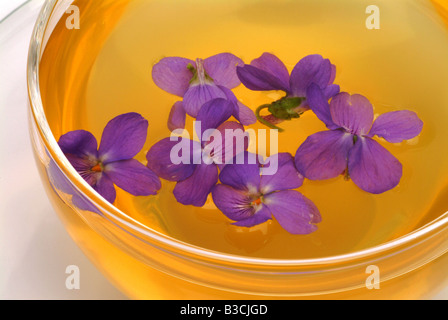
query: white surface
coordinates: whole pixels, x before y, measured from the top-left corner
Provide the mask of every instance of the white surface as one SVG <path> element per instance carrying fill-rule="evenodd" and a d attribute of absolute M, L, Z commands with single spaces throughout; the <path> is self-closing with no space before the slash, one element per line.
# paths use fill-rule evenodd
<path fill-rule="evenodd" d="M 1 0 L 0 5 L 0 21 L 15 9 L 21 5 L 22 4 L 26 2 L 27 1 L 21 0 Z"/>
<path fill-rule="evenodd" d="M 0 24 L 0 299 L 4 300 L 91 299 L 126 299 L 96 269 L 69 237 L 51 206 L 43 189 L 34 162 L 27 126 L 26 64 L 28 43 L 36 15 L 34 12 L 23 15 L 27 17 L 23 22 L 21 17 L 17 28 L 10 30 L 12 23 Z M 64 284 L 68 276 L 65 272 L 68 265 L 77 265 L 80 271 L 80 290 L 68 290 Z M 25 1 L 19 0 L 0 0 L 0 20 Z M 27 5 L 7 19 L 16 19 L 21 10 L 31 10 Z"/>

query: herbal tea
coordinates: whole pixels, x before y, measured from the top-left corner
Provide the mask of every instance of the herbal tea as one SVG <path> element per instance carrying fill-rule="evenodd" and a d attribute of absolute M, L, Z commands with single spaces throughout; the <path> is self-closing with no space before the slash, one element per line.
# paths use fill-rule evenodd
<path fill-rule="evenodd" d="M 49 39 L 42 59 L 40 79 L 43 103 L 54 134 L 62 149 L 77 171 L 107 200 L 138 221 L 159 232 L 188 243 L 211 250 L 254 257 L 290 259 L 313 258 L 353 252 L 396 239 L 444 213 L 448 207 L 448 142 L 448 92 L 444 87 L 448 80 L 448 47 L 446 23 L 436 13 L 436 3 L 417 1 L 377 1 L 379 28 L 367 28 L 366 3 L 347 1 L 194 1 L 107 0 L 103 1 L 74 1 L 80 12 L 79 29 L 69 29 L 63 18 Z M 261 163 L 246 165 L 198 162 L 181 167 L 167 161 L 176 142 L 170 141 L 171 132 L 184 128 L 189 136 L 185 150 L 195 149 L 213 159 L 218 153 L 236 155 L 226 140 L 220 151 L 192 138 L 197 131 L 232 129 L 255 133 L 244 148 L 272 158 L 278 166 L 277 175 L 263 175 L 268 167 Z M 261 133 L 278 129 L 261 143 Z M 200 120 L 203 127 L 199 130 L 195 124 Z M 82 149 L 82 159 L 75 156 Z"/>

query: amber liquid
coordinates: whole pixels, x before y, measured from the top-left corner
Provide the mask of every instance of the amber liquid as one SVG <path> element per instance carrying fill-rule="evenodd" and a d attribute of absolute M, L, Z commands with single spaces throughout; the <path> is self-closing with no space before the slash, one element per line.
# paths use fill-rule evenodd
<path fill-rule="evenodd" d="M 337 67 L 336 83 L 345 91 L 363 94 L 374 104 L 375 114 L 404 109 L 414 110 L 425 123 L 422 134 L 413 140 L 398 144 L 380 141 L 403 165 L 403 176 L 399 187 L 380 195 L 368 194 L 341 177 L 326 181 L 306 181 L 299 190 L 316 204 L 323 216 L 318 231 L 309 235 L 290 235 L 274 220 L 249 229 L 235 226 L 216 208 L 210 198 L 202 209 L 177 203 L 172 193 L 173 183 L 164 181 L 158 196 L 135 197 L 119 189 L 115 205 L 125 213 L 157 231 L 190 244 L 216 251 L 246 256 L 270 258 L 314 258 L 354 252 L 393 240 L 425 224 L 448 210 L 448 39 L 444 1 L 375 1 L 380 10 L 380 30 L 368 30 L 365 24 L 367 3 L 363 1 L 217 0 L 211 1 L 149 0 L 81 1 L 73 3 L 81 9 L 80 30 L 68 30 L 63 17 L 50 38 L 42 58 L 40 79 L 43 102 L 47 116 L 56 139 L 68 131 L 82 129 L 90 131 L 99 139 L 106 123 L 115 116 L 131 111 L 141 113 L 149 122 L 148 141 L 137 159 L 146 164 L 145 154 L 154 143 L 170 135 L 166 123 L 171 106 L 180 99 L 158 88 L 151 79 L 151 67 L 164 56 L 198 57 L 205 58 L 221 52 L 232 52 L 247 63 L 267 51 L 276 54 L 291 69 L 305 55 L 318 53 L 331 60 Z M 279 134 L 279 151 L 294 153 L 306 137 L 326 127 L 309 111 L 300 119 L 281 124 L 285 131 Z M 243 103 L 252 108 L 282 97 L 280 92 L 253 92 L 241 85 L 233 91 Z M 258 123 L 250 128 L 259 129 L 266 127 Z"/>

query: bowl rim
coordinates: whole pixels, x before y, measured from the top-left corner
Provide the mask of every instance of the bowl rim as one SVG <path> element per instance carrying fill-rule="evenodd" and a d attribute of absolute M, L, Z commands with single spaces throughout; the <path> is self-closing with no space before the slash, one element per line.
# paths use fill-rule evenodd
<path fill-rule="evenodd" d="M 39 66 L 44 37 L 48 22 L 54 11 L 55 7 L 61 0 L 42 0 L 44 2 L 34 28 L 29 47 L 27 71 L 27 84 L 28 88 L 30 121 L 34 122 L 36 128 L 48 152 L 62 172 L 78 191 L 86 196 L 105 216 L 126 226 L 128 230 L 131 230 L 136 238 L 140 239 L 142 235 L 168 248 L 198 257 L 224 262 L 243 263 L 250 265 L 276 267 L 294 266 L 298 267 L 322 265 L 340 263 L 349 263 L 358 259 L 365 259 L 372 258 L 379 254 L 402 248 L 411 243 L 424 241 L 428 236 L 448 229 L 448 211 L 435 219 L 416 229 L 400 237 L 378 245 L 360 250 L 347 253 L 316 258 L 296 259 L 259 258 L 220 252 L 190 244 L 163 234 L 152 229 L 131 217 L 107 201 L 92 188 L 74 169 L 61 150 L 51 130 L 46 118 L 40 93 Z"/>

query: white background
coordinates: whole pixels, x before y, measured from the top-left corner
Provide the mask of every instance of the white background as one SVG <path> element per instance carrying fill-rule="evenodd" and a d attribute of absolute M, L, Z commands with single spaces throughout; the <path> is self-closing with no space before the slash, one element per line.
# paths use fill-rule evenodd
<path fill-rule="evenodd" d="M 96 269 L 69 237 L 51 206 L 43 189 L 35 166 L 28 134 L 27 123 L 26 61 L 28 44 L 34 21 L 24 21 L 24 27 L 14 31 L 13 35 L 0 24 L 0 235 L 0 299 L 4 300 L 93 299 L 126 299 Z M 66 269 L 68 265 L 77 265 L 80 271 L 80 290 L 69 290 L 65 287 Z M 25 0 L 0 0 L 0 21 Z M 15 19 L 14 14 L 6 19 Z M 6 48 L 4 42 L 9 44 Z"/>

